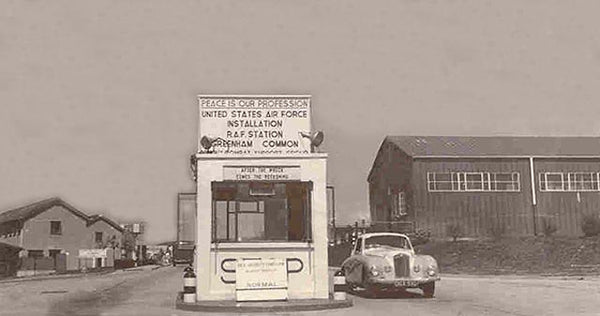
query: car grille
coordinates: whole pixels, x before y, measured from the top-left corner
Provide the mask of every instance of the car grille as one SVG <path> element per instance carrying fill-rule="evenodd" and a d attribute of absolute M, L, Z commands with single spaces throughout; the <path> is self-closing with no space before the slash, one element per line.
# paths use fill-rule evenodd
<path fill-rule="evenodd" d="M 408 277 L 410 272 L 409 265 L 409 257 L 401 254 L 397 254 L 399 255 L 394 256 L 394 265 L 395 273 L 396 277 Z"/>

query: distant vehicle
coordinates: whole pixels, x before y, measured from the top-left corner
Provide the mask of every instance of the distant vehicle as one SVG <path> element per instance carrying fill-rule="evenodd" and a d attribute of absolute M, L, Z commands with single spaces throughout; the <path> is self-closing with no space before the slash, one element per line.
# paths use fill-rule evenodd
<path fill-rule="evenodd" d="M 172 265 L 175 266 L 178 264 L 193 264 L 194 250 L 195 247 L 193 243 L 189 242 L 179 241 L 174 244 L 173 247 Z"/>
<path fill-rule="evenodd" d="M 391 233 L 369 233 L 358 236 L 351 254 L 342 264 L 342 268 L 345 274 L 346 281 L 350 288 L 354 289 L 359 286 L 374 295 L 377 291 L 388 290 L 402 290 L 408 288 L 420 288 L 423 292 L 424 297 L 430 298 L 434 296 L 435 288 L 435 282 L 440 280 L 437 262 L 433 257 L 426 255 L 419 255 L 415 253 L 409 238 L 405 234 Z"/>

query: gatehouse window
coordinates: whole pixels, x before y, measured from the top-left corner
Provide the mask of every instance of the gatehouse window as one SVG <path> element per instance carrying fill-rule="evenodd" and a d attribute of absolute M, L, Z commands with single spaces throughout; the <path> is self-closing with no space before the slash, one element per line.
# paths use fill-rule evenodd
<path fill-rule="evenodd" d="M 243 182 L 226 181 L 212 183 L 212 242 L 245 242 L 268 241 L 307 241 L 311 240 L 310 204 L 312 183 L 296 181 L 288 182 Z"/>

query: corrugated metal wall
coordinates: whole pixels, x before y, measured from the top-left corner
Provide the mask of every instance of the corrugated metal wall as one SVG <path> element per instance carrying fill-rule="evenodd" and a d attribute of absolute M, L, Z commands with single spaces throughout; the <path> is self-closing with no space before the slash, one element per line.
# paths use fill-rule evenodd
<path fill-rule="evenodd" d="M 414 195 L 413 207 L 415 214 L 417 228 L 424 228 L 431 231 L 432 235 L 436 237 L 448 237 L 447 228 L 449 224 L 458 224 L 465 236 L 487 236 L 491 234 L 491 226 L 496 225 L 505 226 L 507 234 L 516 235 L 533 235 L 533 213 L 531 199 L 529 159 L 425 159 L 416 159 L 413 164 L 413 178 L 412 182 Z M 429 192 L 427 186 L 427 172 L 520 172 L 520 192 Z"/>
<path fill-rule="evenodd" d="M 571 172 L 600 172 L 600 159 L 546 159 L 537 158 L 535 161 L 535 168 L 538 203 L 537 208 L 539 228 L 543 220 L 548 220 L 557 226 L 558 230 L 556 234 L 563 235 L 581 236 L 583 234 L 581 230 L 581 222 L 584 214 L 600 214 L 600 192 L 579 192 L 579 198 L 577 192 L 540 192 L 539 187 L 539 173 L 546 172 L 562 172 L 566 173 Z"/>
<path fill-rule="evenodd" d="M 412 159 L 394 145 L 389 143 L 384 143 L 374 164 L 373 175 L 369 182 L 369 199 L 371 222 L 386 222 L 392 220 L 390 213 L 392 211 L 393 195 L 401 191 L 405 192 L 406 204 L 408 215 L 401 219 L 407 221 L 413 221 L 412 200 L 412 187 L 410 183 L 412 171 Z"/>

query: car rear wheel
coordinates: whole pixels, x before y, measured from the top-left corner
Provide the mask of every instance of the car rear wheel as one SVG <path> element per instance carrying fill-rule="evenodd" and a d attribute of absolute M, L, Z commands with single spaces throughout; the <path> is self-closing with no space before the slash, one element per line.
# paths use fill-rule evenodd
<path fill-rule="evenodd" d="M 434 296 L 435 290 L 435 282 L 431 282 L 423 285 L 421 288 L 423 292 L 424 297 L 427 298 L 431 298 Z"/>

